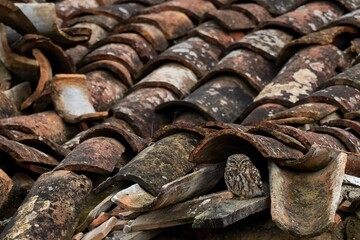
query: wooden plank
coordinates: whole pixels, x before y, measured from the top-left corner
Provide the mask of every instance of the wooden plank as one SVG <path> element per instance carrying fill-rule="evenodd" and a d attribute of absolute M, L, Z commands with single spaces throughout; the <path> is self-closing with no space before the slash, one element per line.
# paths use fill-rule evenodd
<path fill-rule="evenodd" d="M 270 207 L 270 198 L 267 196 L 263 196 L 250 199 L 228 199 L 221 202 L 215 207 L 208 209 L 202 213 L 196 216 L 192 225 L 193 228 L 222 228 L 232 224 L 257 212 L 261 211 Z"/>
<path fill-rule="evenodd" d="M 204 194 L 211 190 L 220 180 L 223 176 L 224 172 L 224 163 L 219 164 L 208 164 L 203 166 L 198 170 L 177 179 L 167 184 L 163 185 L 158 195 L 155 197 L 146 191 L 139 185 L 135 184 L 126 189 L 123 190 L 116 194 L 112 199 L 113 202 L 126 209 L 133 211 L 137 211 L 141 212 L 160 208 Z"/>
<path fill-rule="evenodd" d="M 195 217 L 208 209 L 208 208 L 215 207 L 221 202 L 227 199 L 231 199 L 233 196 L 232 192 L 227 191 L 206 195 L 184 202 L 149 212 L 141 215 L 133 221 L 130 225 L 132 231 L 136 231 L 156 229 L 185 224 L 192 223 Z"/>

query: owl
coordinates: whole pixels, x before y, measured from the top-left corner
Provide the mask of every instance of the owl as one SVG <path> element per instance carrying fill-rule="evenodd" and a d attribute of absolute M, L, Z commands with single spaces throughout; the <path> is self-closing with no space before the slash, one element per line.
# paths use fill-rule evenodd
<path fill-rule="evenodd" d="M 246 199 L 264 195 L 262 183 L 260 173 L 250 160 L 248 156 L 241 154 L 235 154 L 228 157 L 224 174 L 225 182 L 229 191 L 238 196 L 242 199 Z"/>

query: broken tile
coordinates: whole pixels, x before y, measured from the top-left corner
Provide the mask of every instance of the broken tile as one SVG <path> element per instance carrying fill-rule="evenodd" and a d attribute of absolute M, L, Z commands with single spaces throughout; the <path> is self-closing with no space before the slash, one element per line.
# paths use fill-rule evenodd
<path fill-rule="evenodd" d="M 3 203 L 7 201 L 8 197 L 8 195 L 13 186 L 13 183 L 11 179 L 4 171 L 0 169 L 0 184 L 1 188 L 0 201 L 0 208 L 2 207 Z"/>
<path fill-rule="evenodd" d="M 102 119 L 108 116 L 108 112 L 96 112 L 93 106 L 91 105 L 88 93 L 87 86 L 86 76 L 79 74 L 58 74 L 54 76 L 52 83 L 52 88 L 51 97 L 54 104 L 56 110 L 61 117 L 67 122 L 71 123 L 75 123 L 86 120 L 97 119 Z"/>
<path fill-rule="evenodd" d="M 111 218 L 102 224 L 98 227 L 85 234 L 82 240 L 98 240 L 105 238 L 115 225 L 117 221 L 117 218 L 115 217 L 111 217 Z"/>

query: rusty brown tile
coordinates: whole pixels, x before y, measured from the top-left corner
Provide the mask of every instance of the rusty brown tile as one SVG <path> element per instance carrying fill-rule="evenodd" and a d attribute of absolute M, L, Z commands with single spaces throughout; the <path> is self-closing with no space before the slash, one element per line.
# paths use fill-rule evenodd
<path fill-rule="evenodd" d="M 177 109 L 186 108 L 192 109 L 198 111 L 205 118 L 209 120 L 214 120 L 224 122 L 233 122 L 252 101 L 255 95 L 246 84 L 236 77 L 229 75 L 223 75 L 215 78 L 198 88 L 183 100 L 164 103 L 158 107 L 158 111 L 176 111 Z"/>
<path fill-rule="evenodd" d="M 27 134 L 20 137 L 14 138 L 13 140 L 22 144 L 36 149 L 54 158 L 59 161 L 63 160 L 69 153 L 70 152 L 69 150 L 64 148 L 60 145 L 54 142 L 43 137 L 31 134 Z"/>
<path fill-rule="evenodd" d="M 241 31 L 227 31 L 217 24 L 216 22 L 212 21 L 206 21 L 197 27 L 191 32 L 191 36 L 197 36 L 203 39 L 207 42 L 217 46 L 224 50 L 231 45 L 231 43 L 235 42 L 242 38 L 245 34 Z"/>
<path fill-rule="evenodd" d="M 116 33 L 125 33 L 132 32 L 136 33 L 140 35 L 148 41 L 156 51 L 161 52 L 168 48 L 168 43 L 166 38 L 164 34 L 156 27 L 149 24 L 141 23 L 129 23 L 131 24 L 118 25 L 120 26 L 114 28 L 113 32 Z"/>
<path fill-rule="evenodd" d="M 12 130 L 18 130 L 26 133 L 33 134 L 44 137 L 59 144 L 63 143 L 69 139 L 79 131 L 79 127 L 75 125 L 69 125 L 63 122 L 59 115 L 58 116 L 55 112 L 47 111 L 46 112 L 36 113 L 35 114 L 12 117 L 0 120 L 0 125 L 7 129 Z"/>
<path fill-rule="evenodd" d="M 162 65 L 149 74 L 131 88 L 130 91 L 134 91 L 141 88 L 156 87 L 161 87 L 170 90 L 174 93 L 180 98 L 189 95 L 190 89 L 194 86 L 197 81 L 197 77 L 191 70 L 184 66 L 177 63 L 167 63 Z"/>
<path fill-rule="evenodd" d="M 74 11 L 77 9 L 82 9 L 95 8 L 99 6 L 99 5 L 98 1 L 94 0 L 89 0 L 91 1 L 85 0 L 74 0 L 76 1 L 70 0 L 64 0 L 66 1 L 56 2 L 55 8 L 56 6 L 56 11 L 57 15 L 61 18 L 64 18 L 69 15 Z"/>
<path fill-rule="evenodd" d="M 121 143 L 114 139 L 106 137 L 96 137 L 87 140 L 81 143 L 74 149 L 65 158 L 56 168 L 56 170 L 62 169 L 71 171 L 76 172 L 82 172 L 104 174 L 111 174 L 115 168 L 118 160 L 125 151 L 125 147 Z"/>
<path fill-rule="evenodd" d="M 305 35 L 318 30 L 326 25 L 342 16 L 344 14 L 344 10 L 339 6 L 336 3 L 324 1 L 316 1 L 304 5 L 300 7 L 293 11 L 287 13 L 265 22 L 260 27 L 278 26 L 287 28 L 301 35 Z"/>
<path fill-rule="evenodd" d="M 344 6 L 350 11 L 353 11 L 359 8 L 360 8 L 360 3 L 358 1 L 354 0 L 336 0 Z"/>
<path fill-rule="evenodd" d="M 97 42 L 93 45 L 91 46 L 90 50 L 93 50 L 109 43 L 121 43 L 126 44 L 130 46 L 136 51 L 143 62 L 146 62 L 154 58 L 157 54 L 151 45 L 140 35 L 136 33 L 124 33 L 120 34 L 117 34 L 111 35 Z"/>
<path fill-rule="evenodd" d="M 40 66 L 40 77 L 37 83 L 36 89 L 34 91 L 27 99 L 22 102 L 21 106 L 21 110 L 23 110 L 27 108 L 34 102 L 44 95 L 47 94 L 46 88 L 49 88 L 50 82 L 52 79 L 53 72 L 52 71 L 51 65 L 47 57 L 45 57 L 43 53 L 39 50 L 35 48 L 32 50 L 32 54 L 34 57 L 38 62 Z"/>
<path fill-rule="evenodd" d="M 137 53 L 131 46 L 124 44 L 109 43 L 98 48 L 87 54 L 79 64 L 81 67 L 92 62 L 102 60 L 109 60 L 118 62 L 124 65 L 134 78 L 139 78 L 141 71 L 143 67 L 143 64 Z"/>
<path fill-rule="evenodd" d="M 251 3 L 243 3 L 239 4 L 233 4 L 228 7 L 230 9 L 232 9 L 241 12 L 250 18 L 256 25 L 261 23 L 272 18 L 271 14 L 262 6 L 257 4 Z"/>
<path fill-rule="evenodd" d="M 125 85 L 125 86 L 130 87 L 133 85 L 133 81 L 129 71 L 127 69 L 123 64 L 110 60 L 99 60 L 101 61 L 96 61 L 86 65 L 78 70 L 78 73 L 87 74 L 92 71 L 103 70 L 109 71 L 117 76 L 119 81 Z"/>
<path fill-rule="evenodd" d="M 128 89 L 124 84 L 120 82 L 118 77 L 114 74 L 110 72 L 102 70 L 94 70 L 96 71 L 91 71 L 86 74 L 87 84 L 88 91 L 90 95 L 90 100 L 95 110 L 99 112 L 103 111 L 107 111 L 113 104 L 123 97 Z"/>
<path fill-rule="evenodd" d="M 117 118 L 125 120 L 134 130 L 139 136 L 146 137 L 150 137 L 157 130 L 169 121 L 165 116 L 155 113 L 155 109 L 159 104 L 177 99 L 175 95 L 169 90 L 162 88 L 143 88 L 135 91 L 131 93 L 122 99 L 115 105 L 113 106 L 111 110 L 114 116 Z"/>
<path fill-rule="evenodd" d="M 319 86 L 319 89 L 324 89 L 331 86 L 336 85 L 347 85 L 357 89 L 360 89 L 360 64 L 356 64 L 350 68 L 336 75 L 330 79 Z"/>
<path fill-rule="evenodd" d="M 255 2 L 264 7 L 271 13 L 275 15 L 280 15 L 295 9 L 296 8 L 302 5 L 308 1 L 309 0 L 280 0 L 282 1 L 274 0 L 255 0 Z"/>
<path fill-rule="evenodd" d="M 201 141 L 193 151 L 190 156 L 189 161 L 197 163 L 208 163 L 225 161 L 231 154 L 241 153 L 247 155 L 253 162 L 258 169 L 262 172 L 266 169 L 266 159 L 277 160 L 277 161 L 301 158 L 304 154 L 302 152 L 286 145 L 272 138 L 255 134 L 250 134 L 242 131 L 231 129 L 224 129 L 211 134 Z"/>
<path fill-rule="evenodd" d="M 248 34 L 239 40 L 231 44 L 231 46 L 226 50 L 228 51 L 239 48 L 247 48 L 253 51 L 258 53 L 264 57 L 271 60 L 276 60 L 280 52 L 286 44 L 287 44 L 294 38 L 289 34 L 288 34 L 283 31 L 275 29 L 266 29 L 262 30 L 258 30 L 254 32 Z"/>
<path fill-rule="evenodd" d="M 237 75 L 243 79 L 255 89 L 259 91 L 263 89 L 275 76 L 277 71 L 273 63 L 260 55 L 251 51 L 244 49 L 234 50 L 232 51 L 219 61 L 217 65 L 200 80 L 197 86 L 203 84 L 214 77 L 218 75 L 228 73 Z"/>
<path fill-rule="evenodd" d="M 5 202 L 7 201 L 9 193 L 11 190 L 13 186 L 13 182 L 9 176 L 2 170 L 0 168 L 0 185 L 2 186 L 0 192 L 0 209 L 4 203 Z"/>
<path fill-rule="evenodd" d="M 70 58 L 74 64 L 78 64 L 82 59 L 89 51 L 88 47 L 79 44 L 79 45 L 76 46 L 68 49 L 66 51 L 67 54 Z"/>
<path fill-rule="evenodd" d="M 298 237 L 308 237 L 317 235 L 330 229 L 334 225 L 336 211 L 341 192 L 341 188 L 346 162 L 346 153 L 339 153 L 337 157 L 323 169 L 313 172 L 303 172 L 287 170 L 279 167 L 274 162 L 269 162 L 271 198 L 271 211 L 272 219 L 277 225 L 281 229 Z"/>
<path fill-rule="evenodd" d="M 184 123 L 196 125 L 202 124 L 202 123 L 207 121 L 201 114 L 195 110 L 190 109 L 186 109 L 183 111 L 180 110 L 174 114 L 174 122 L 179 123 Z"/>
<path fill-rule="evenodd" d="M 0 146 L 1 152 L 6 156 L 4 163 L 1 163 L 3 171 L 9 172 L 16 171 L 10 163 L 10 161 L 26 169 L 36 173 L 43 173 L 49 171 L 59 164 L 59 163 L 55 158 L 37 150 L 36 149 L 14 141 L 2 139 L 0 142 Z"/>
<path fill-rule="evenodd" d="M 204 16 L 205 20 L 206 20 L 210 19 L 215 21 L 216 22 L 228 31 L 247 30 L 256 27 L 256 24 L 249 17 L 242 13 L 242 12 L 230 9 L 222 10 L 216 10 L 209 12 Z"/>
<path fill-rule="evenodd" d="M 157 141 L 163 138 L 179 133 L 189 133 L 195 135 L 200 139 L 202 139 L 209 134 L 212 130 L 208 128 L 205 128 L 197 126 L 187 122 L 176 122 L 171 124 L 167 125 L 155 132 L 154 136 L 152 138 L 153 141 Z"/>
<path fill-rule="evenodd" d="M 336 120 L 333 120 L 325 122 L 324 125 L 327 126 L 336 127 L 345 129 L 358 137 L 360 137 L 360 124 L 358 121 L 346 119 L 340 119 Z"/>
<path fill-rule="evenodd" d="M 75 17 L 65 20 L 62 25 L 64 27 L 72 27 L 80 23 L 87 23 L 94 24 L 100 27 L 105 31 L 107 32 L 111 32 L 114 27 L 118 24 L 117 20 L 109 16 L 103 15 L 94 15 L 91 14 L 87 15 Z"/>
<path fill-rule="evenodd" d="M 84 28 L 89 29 L 91 30 L 91 34 L 89 37 L 88 41 L 85 41 L 87 42 L 82 44 L 85 46 L 90 46 L 94 44 L 108 35 L 108 32 L 102 27 L 94 23 L 91 23 L 85 22 L 83 23 L 78 23 L 74 25 L 70 28 L 68 29 L 80 29 Z"/>
<path fill-rule="evenodd" d="M 0 23 L 0 59 L 5 67 L 12 75 L 18 79 L 25 81 L 31 81 L 38 78 L 38 70 L 39 66 L 37 60 L 21 55 L 19 55 L 13 52 L 8 44 L 7 34 L 6 27 Z"/>
<path fill-rule="evenodd" d="M 359 18 L 360 14 L 360 9 L 353 11 L 344 15 L 338 19 L 333 21 L 332 22 L 327 25 L 329 26 L 348 25 L 354 26 L 358 28 L 360 27 L 360 22 Z"/>
<path fill-rule="evenodd" d="M 204 16 L 205 13 L 210 12 L 216 9 L 214 5 L 209 1 L 203 0 L 192 1 L 188 0 L 173 0 L 169 1 L 165 1 L 164 3 L 147 8 L 145 8 L 142 12 L 143 14 L 148 13 L 157 13 L 165 11 L 177 11 L 185 13 L 187 15 L 191 18 L 195 20 L 199 20 L 200 18 Z"/>
<path fill-rule="evenodd" d="M 301 117 L 305 117 L 313 119 L 313 121 L 317 121 L 338 110 L 338 108 L 330 104 L 318 102 L 313 102 L 315 103 L 310 103 L 302 104 L 280 112 L 273 114 L 269 119 L 273 120 L 276 119 L 292 118 Z"/>
<path fill-rule="evenodd" d="M 350 132 L 340 128 L 334 127 L 322 126 L 318 126 L 320 127 L 315 127 L 310 130 L 319 133 L 323 133 L 331 135 L 337 138 L 347 147 L 348 151 L 356 153 L 360 153 L 360 139 L 356 136 L 351 133 Z"/>
<path fill-rule="evenodd" d="M 143 15 L 139 15 L 131 19 L 131 23 L 144 23 L 156 26 L 156 27 L 162 31 L 166 38 L 166 39 L 170 41 L 184 36 L 194 27 L 192 21 L 188 17 L 188 16 L 181 12 L 177 11 L 163 11 L 159 13 L 152 13 Z"/>
<path fill-rule="evenodd" d="M 255 108 L 250 111 L 245 110 L 236 121 L 244 125 L 250 125 L 266 120 L 270 118 L 275 114 L 286 110 L 287 108 L 279 104 L 270 103 L 266 103 L 259 106 Z"/>
<path fill-rule="evenodd" d="M 334 105 L 340 109 L 344 113 L 360 110 L 360 90 L 346 85 L 334 85 L 321 90 L 317 91 L 313 93 L 309 96 L 301 100 L 296 104 L 300 104 L 312 102 L 323 102 Z"/>
<path fill-rule="evenodd" d="M 180 43 L 175 45 L 156 57 L 147 64 L 144 70 L 146 73 L 156 68 L 160 63 L 172 61 L 178 62 L 182 64 L 192 70 L 200 79 L 205 73 L 213 68 L 217 62 L 220 54 L 220 49 L 215 46 L 208 43 L 201 39 L 196 37 L 192 37 Z"/>
<path fill-rule="evenodd" d="M 301 48 L 308 45 L 316 45 L 314 44 L 322 45 L 326 45 L 331 44 L 341 48 L 349 42 L 352 38 L 358 34 L 358 30 L 352 27 L 346 26 L 340 26 L 338 27 L 333 27 L 322 30 L 312 33 L 306 35 L 300 38 L 294 40 L 287 44 L 281 51 L 277 60 L 278 65 L 282 65 L 290 58 Z"/>
<path fill-rule="evenodd" d="M 192 170 L 195 165 L 192 163 L 188 162 L 189 155 L 198 142 L 198 138 L 194 135 L 185 133 L 179 133 L 162 139 L 158 141 L 146 148 L 141 152 L 125 166 L 119 170 L 119 173 L 112 177 L 112 181 L 130 180 L 137 183 L 152 195 L 157 195 L 160 191 L 162 186 L 184 175 Z"/>
<path fill-rule="evenodd" d="M 0 62 L 0 89 L 1 91 L 5 91 L 9 89 L 11 85 L 11 76 L 9 72 L 6 68 L 2 62 Z"/>
<path fill-rule="evenodd" d="M 51 64 L 52 69 L 54 73 L 71 73 L 75 72 L 75 66 L 74 64 L 66 52 L 62 48 L 55 44 L 48 38 L 40 35 L 31 34 L 24 35 L 11 45 L 12 49 L 16 52 L 20 54 L 26 54 L 31 53 L 34 48 L 38 49 L 47 57 Z"/>
<path fill-rule="evenodd" d="M 13 217 L 1 235 L 2 239 L 28 238 L 33 239 L 55 239 L 59 238 L 66 239 L 70 239 L 74 233 L 84 202 L 92 187 L 91 181 L 83 175 L 80 176 L 68 171 L 55 171 L 41 175 L 27 196 L 23 203 Z M 49 232 L 48 229 L 54 229 Z M 30 215 L 34 217 L 29 218 Z"/>
<path fill-rule="evenodd" d="M 168 0 L 132 0 L 132 2 L 137 2 L 151 6 L 151 5 L 155 5 L 163 3 L 167 1 Z M 130 0 L 117 0 L 116 2 L 120 3 L 124 2 L 128 2 Z"/>
<path fill-rule="evenodd" d="M 300 99 L 306 97 L 311 93 L 322 83 L 334 75 L 340 57 L 337 48 L 331 45 L 326 45 L 324 46 L 312 46 L 301 50 L 297 53 L 287 62 L 279 73 L 259 94 L 254 100 L 247 110 L 251 110 L 260 105 L 266 103 L 277 103 L 289 107 L 296 103 Z"/>
<path fill-rule="evenodd" d="M 108 113 L 106 112 L 96 112 L 90 101 L 88 93 L 86 76 L 79 74 L 58 74 L 54 76 L 52 83 L 52 88 L 51 97 L 55 108 L 58 114 L 67 122 L 71 123 L 75 123 L 86 120 L 90 120 L 103 119 L 107 117 Z"/>
<path fill-rule="evenodd" d="M 351 51 L 357 54 L 360 54 L 360 38 L 357 38 L 351 41 L 351 45 L 350 47 Z"/>
<path fill-rule="evenodd" d="M 210 0 L 210 2 L 211 2 L 216 6 L 221 7 L 226 6 L 232 3 L 233 2 L 235 1 L 233 0 Z"/>
<path fill-rule="evenodd" d="M 353 119 L 359 119 L 360 117 L 360 111 L 352 111 L 354 112 L 349 112 L 344 115 L 346 117 L 344 118 Z"/>

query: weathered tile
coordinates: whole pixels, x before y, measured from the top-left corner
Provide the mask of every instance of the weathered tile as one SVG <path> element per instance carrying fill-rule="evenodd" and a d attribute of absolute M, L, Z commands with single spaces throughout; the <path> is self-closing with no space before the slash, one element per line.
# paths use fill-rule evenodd
<path fill-rule="evenodd" d="M 94 50 L 88 54 L 83 59 L 79 64 L 83 66 L 92 62 L 102 60 L 110 60 L 118 62 L 124 65 L 134 78 L 139 78 L 143 64 L 137 53 L 133 48 L 128 45 L 124 44 L 109 43 Z"/>
<path fill-rule="evenodd" d="M 33 239 L 55 239 L 57 238 L 70 239 L 74 233 L 76 225 L 86 197 L 89 193 L 92 187 L 91 181 L 83 175 L 80 176 L 68 171 L 56 171 L 54 172 L 46 173 L 39 177 L 24 201 L 7 226 L 0 236 L 3 239 L 28 238 Z"/>
<path fill-rule="evenodd" d="M 170 41 L 184 36 L 194 27 L 193 24 L 186 14 L 177 11 L 163 11 L 159 13 L 151 13 L 137 16 L 131 19 L 131 23 L 145 23 L 156 26 L 158 28 L 164 33 L 166 39 Z"/>
<path fill-rule="evenodd" d="M 192 36 L 197 36 L 203 39 L 207 42 L 215 45 L 218 46 L 224 50 L 228 47 L 234 42 L 240 39 L 245 35 L 243 31 L 227 31 L 219 25 L 214 21 L 206 21 L 194 29 L 191 33 Z"/>
<path fill-rule="evenodd" d="M 337 157 L 322 169 L 314 172 L 303 172 L 286 170 L 279 167 L 274 163 L 269 162 L 271 198 L 271 213 L 273 221 L 277 224 L 279 228 L 300 237 L 310 236 L 314 236 L 326 231 L 327 229 L 331 228 L 335 221 L 335 212 L 340 198 L 342 181 L 345 169 L 346 161 L 346 153 L 339 153 Z"/>
<path fill-rule="evenodd" d="M 74 125 L 70 125 L 63 122 L 59 115 L 54 112 L 50 111 L 44 111 L 46 112 L 37 113 L 29 115 L 25 115 L 8 118 L 0 120 L 0 124 L 7 129 L 12 130 L 18 130 L 27 133 L 36 134 L 34 135 L 42 136 L 48 139 L 60 144 L 66 141 L 71 137 L 76 134 L 79 130 L 78 126 Z"/>
<path fill-rule="evenodd" d="M 247 48 L 253 51 L 258 53 L 264 57 L 271 60 L 276 60 L 279 54 L 283 47 L 291 41 L 293 37 L 289 34 L 288 34 L 283 31 L 275 29 L 265 29 L 263 30 L 258 30 L 248 34 L 242 38 L 238 41 L 232 43 L 228 50 L 232 49 L 241 48 Z"/>
<path fill-rule="evenodd" d="M 51 97 L 56 110 L 61 117 L 67 122 L 72 123 L 76 123 L 81 121 L 88 120 L 103 119 L 107 117 L 108 113 L 106 112 L 96 112 L 90 101 L 87 86 L 86 76 L 81 74 L 58 74 L 53 77 L 52 86 Z"/>
<path fill-rule="evenodd" d="M 166 38 L 164 34 L 156 27 L 152 25 L 144 23 L 131 23 L 129 24 L 119 25 L 119 26 L 115 28 L 113 32 L 116 33 L 121 33 L 134 32 L 140 35 L 148 41 L 156 51 L 161 52 L 168 48 L 168 43 Z"/>
<path fill-rule="evenodd" d="M 129 45 L 136 51 L 143 62 L 146 62 L 154 58 L 157 54 L 150 43 L 143 37 L 139 34 L 130 32 L 130 33 L 113 34 L 97 42 L 93 45 L 92 45 L 90 49 L 92 50 L 100 47 L 106 44 L 111 43 L 121 43 Z"/>
<path fill-rule="evenodd" d="M 200 79 L 205 73 L 213 68 L 217 62 L 220 54 L 220 49 L 213 45 L 208 43 L 201 39 L 197 37 L 192 37 L 169 48 L 161 54 L 156 57 L 147 64 L 144 71 L 148 72 L 156 68 L 160 64 L 164 62 L 174 61 L 184 65 L 193 71 Z"/>
<path fill-rule="evenodd" d="M 289 29 L 301 35 L 305 35 L 318 30 L 326 25 L 331 22 L 339 18 L 344 14 L 344 10 L 339 6 L 336 3 L 323 1 L 317 1 L 308 3 L 292 11 L 282 15 L 270 20 L 264 22 L 261 26 L 275 26 L 284 27 Z M 273 4 L 276 6 L 279 4 Z"/>
<path fill-rule="evenodd" d="M 90 99 L 91 103 L 96 111 L 100 112 L 109 110 L 111 106 L 112 106 L 120 99 L 124 96 L 128 89 L 125 85 L 120 82 L 118 76 L 108 71 L 98 70 L 94 70 L 96 71 L 91 71 L 86 74 L 87 84 L 88 91 L 90 95 Z"/>
<path fill-rule="evenodd" d="M 161 112 L 168 111 L 172 112 L 182 108 L 189 108 L 197 111 L 204 117 L 209 120 L 214 120 L 224 122 L 233 122 L 247 106 L 247 105 L 251 103 L 255 94 L 251 90 L 248 86 L 239 79 L 230 75 L 224 75 L 213 79 L 198 88 L 187 97 L 185 99 L 178 101 L 171 101 L 160 105 L 157 110 Z"/>
<path fill-rule="evenodd" d="M 130 91 L 134 91 L 134 90 L 142 88 L 157 87 L 161 87 L 170 90 L 174 93 L 180 98 L 189 95 L 190 89 L 194 86 L 197 81 L 197 77 L 191 70 L 184 66 L 180 64 L 176 63 L 167 63 L 162 65 L 149 74 L 131 88 Z"/>
<path fill-rule="evenodd" d="M 104 174 L 111 174 L 115 168 L 117 161 L 125 151 L 125 147 L 121 143 L 114 139 L 105 137 L 96 137 L 85 141 L 80 144 L 68 154 L 65 158 L 55 169 L 63 169 L 72 171 L 77 172 L 86 172 Z"/>
<path fill-rule="evenodd" d="M 209 12 L 205 15 L 205 19 L 212 19 L 228 31 L 245 30 L 251 29 L 255 27 L 256 25 L 252 20 L 244 14 L 239 11 L 234 10 L 230 9 L 226 9 L 222 10 L 216 10 Z"/>
<path fill-rule="evenodd" d="M 306 0 L 283 0 L 279 1 L 277 0 L 255 0 L 258 4 L 263 6 L 264 7 L 271 13 L 277 15 L 283 14 L 292 10 L 302 5 L 308 1 Z"/>
<path fill-rule="evenodd" d="M 219 63 L 199 81 L 199 85 L 213 78 L 214 76 L 226 73 L 236 74 L 243 79 L 255 89 L 259 91 L 263 89 L 275 76 L 277 71 L 273 63 L 260 55 L 252 51 L 245 49 L 237 49 L 239 50 L 234 50 L 229 53 L 218 62 Z"/>
<path fill-rule="evenodd" d="M 195 164 L 188 162 L 188 158 L 191 151 L 195 147 L 199 140 L 195 135 L 184 133 L 179 133 L 162 139 L 149 146 L 142 151 L 126 165 L 122 168 L 119 171 L 113 178 L 102 184 L 104 187 L 117 181 L 129 180 L 137 183 L 152 195 L 157 195 L 161 190 L 162 186 L 184 175 L 192 170 Z M 151 172 L 154 174 L 149 174 Z"/>
<path fill-rule="evenodd" d="M 256 25 L 261 23 L 272 18 L 271 14 L 262 6 L 254 3 L 242 3 L 238 4 L 232 4 L 227 8 L 232 9 L 243 13 L 251 19 Z"/>
<path fill-rule="evenodd" d="M 162 88 L 156 87 L 158 88 L 142 88 L 135 91 L 131 93 L 122 99 L 116 104 L 111 108 L 111 110 L 115 117 L 121 119 L 125 120 L 134 130 L 139 136 L 145 137 L 149 137 L 157 130 L 168 122 L 167 116 L 162 115 L 155 113 L 155 108 L 162 103 L 170 101 L 177 99 L 176 95 L 169 90 Z"/>

